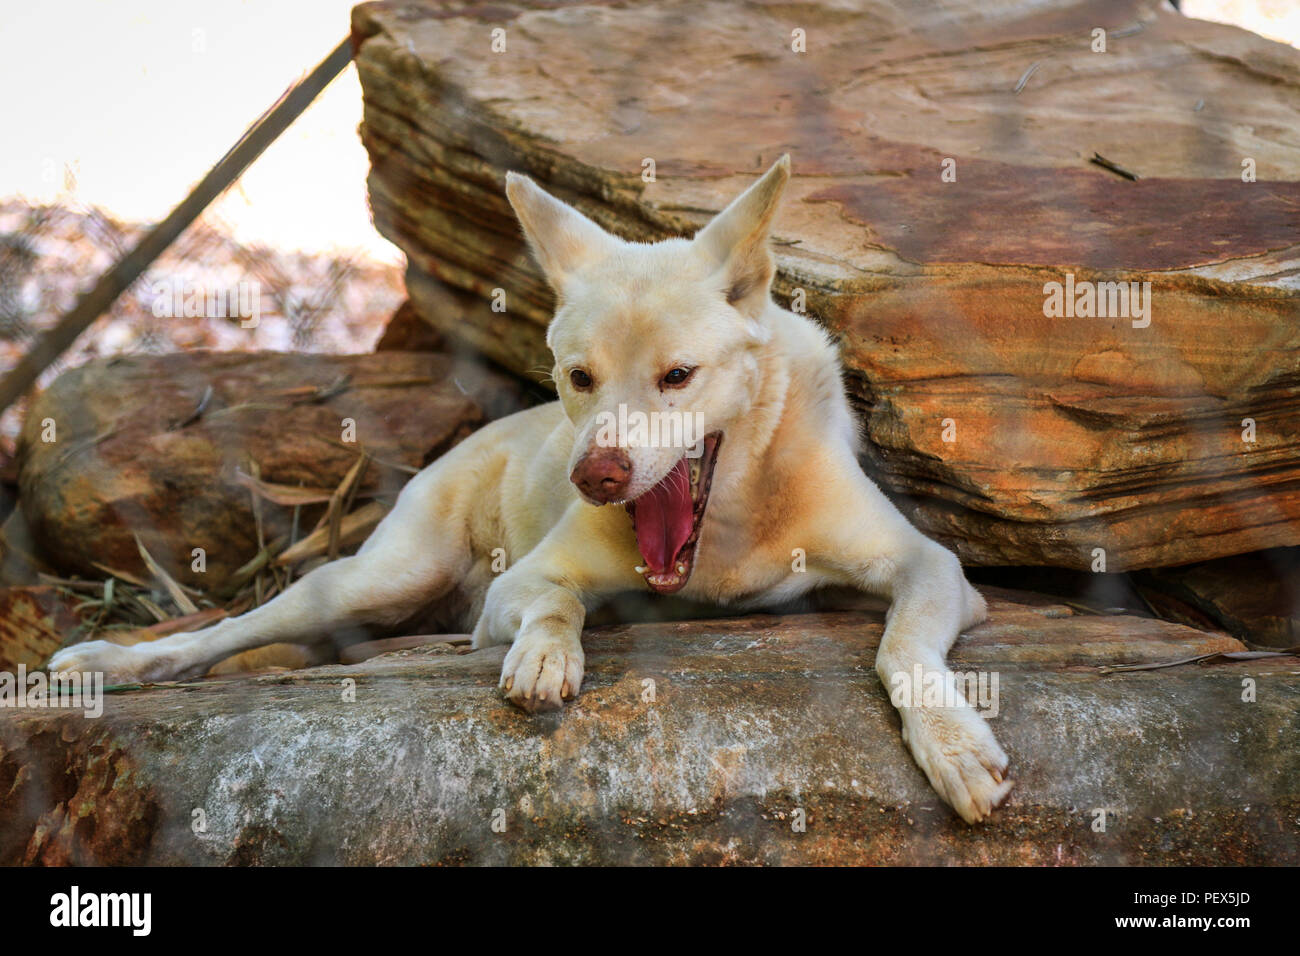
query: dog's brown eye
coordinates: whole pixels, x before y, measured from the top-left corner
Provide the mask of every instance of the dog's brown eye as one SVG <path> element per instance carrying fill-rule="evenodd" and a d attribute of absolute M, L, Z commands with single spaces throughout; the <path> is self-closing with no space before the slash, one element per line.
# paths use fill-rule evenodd
<path fill-rule="evenodd" d="M 586 390 L 592 386 L 592 380 L 590 375 L 582 369 L 573 369 L 570 373 L 570 380 L 572 385 L 579 390 Z"/>
<path fill-rule="evenodd" d="M 691 377 L 694 371 L 694 368 L 676 367 L 668 372 L 663 378 L 663 384 L 672 387 L 676 387 L 684 385 Z"/>

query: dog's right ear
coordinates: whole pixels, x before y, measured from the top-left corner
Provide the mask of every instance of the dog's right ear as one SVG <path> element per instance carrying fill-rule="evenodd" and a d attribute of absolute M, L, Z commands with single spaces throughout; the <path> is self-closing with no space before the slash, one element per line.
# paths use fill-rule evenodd
<path fill-rule="evenodd" d="M 506 192 L 536 259 L 553 289 L 560 295 L 569 276 L 580 267 L 605 256 L 617 246 L 620 241 L 572 207 L 543 190 L 530 177 L 509 171 L 506 177 Z"/>
<path fill-rule="evenodd" d="M 695 235 L 693 242 L 709 259 L 717 270 L 728 302 L 743 313 L 756 317 L 770 300 L 770 287 L 776 271 L 768 240 L 772 222 L 790 174 L 790 159 L 787 153 L 778 159 L 769 170 Z"/>

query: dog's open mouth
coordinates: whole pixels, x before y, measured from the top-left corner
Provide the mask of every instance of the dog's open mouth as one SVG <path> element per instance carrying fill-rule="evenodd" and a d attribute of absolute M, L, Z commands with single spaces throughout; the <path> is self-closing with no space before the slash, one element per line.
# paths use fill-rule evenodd
<path fill-rule="evenodd" d="M 708 499 L 718 449 L 722 439 L 722 432 L 716 432 L 704 437 L 702 454 L 696 458 L 682 457 L 658 484 L 624 506 L 632 518 L 639 551 L 646 564 L 636 568 L 653 591 L 665 594 L 675 593 L 686 585 L 692 572 L 696 548 Z"/>

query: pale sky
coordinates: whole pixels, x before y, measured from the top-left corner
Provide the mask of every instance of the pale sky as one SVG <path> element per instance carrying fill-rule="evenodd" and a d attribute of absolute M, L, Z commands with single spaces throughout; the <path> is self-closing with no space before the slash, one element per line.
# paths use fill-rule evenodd
<path fill-rule="evenodd" d="M 5 53 L 0 58 L 0 122 L 6 145 L 0 152 L 0 195 L 20 194 L 38 202 L 64 197 L 65 166 L 75 174 L 73 198 L 127 220 L 156 221 L 168 212 L 289 84 L 320 62 L 349 31 L 350 0 L 204 0 L 59 0 L 51 3 L 7 4 L 0 18 Z M 355 68 L 351 64 L 213 207 L 239 239 L 310 250 L 359 249 L 385 261 L 400 261 L 400 253 L 375 233 L 367 211 L 365 181 L 369 161 L 356 133 L 363 109 Z"/>
<path fill-rule="evenodd" d="M 1180 8 L 1186 16 L 1234 24 L 1274 40 L 1300 48 L 1300 0 L 1183 0 Z"/>

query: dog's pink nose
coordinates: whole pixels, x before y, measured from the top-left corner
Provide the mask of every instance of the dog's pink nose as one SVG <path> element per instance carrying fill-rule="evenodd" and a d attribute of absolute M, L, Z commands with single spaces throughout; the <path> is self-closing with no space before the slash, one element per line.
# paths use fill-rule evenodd
<path fill-rule="evenodd" d="M 618 448 L 598 448 L 589 452 L 577 463 L 569 479 L 590 499 L 604 503 L 623 497 L 630 479 L 632 464 L 626 453 Z"/>

